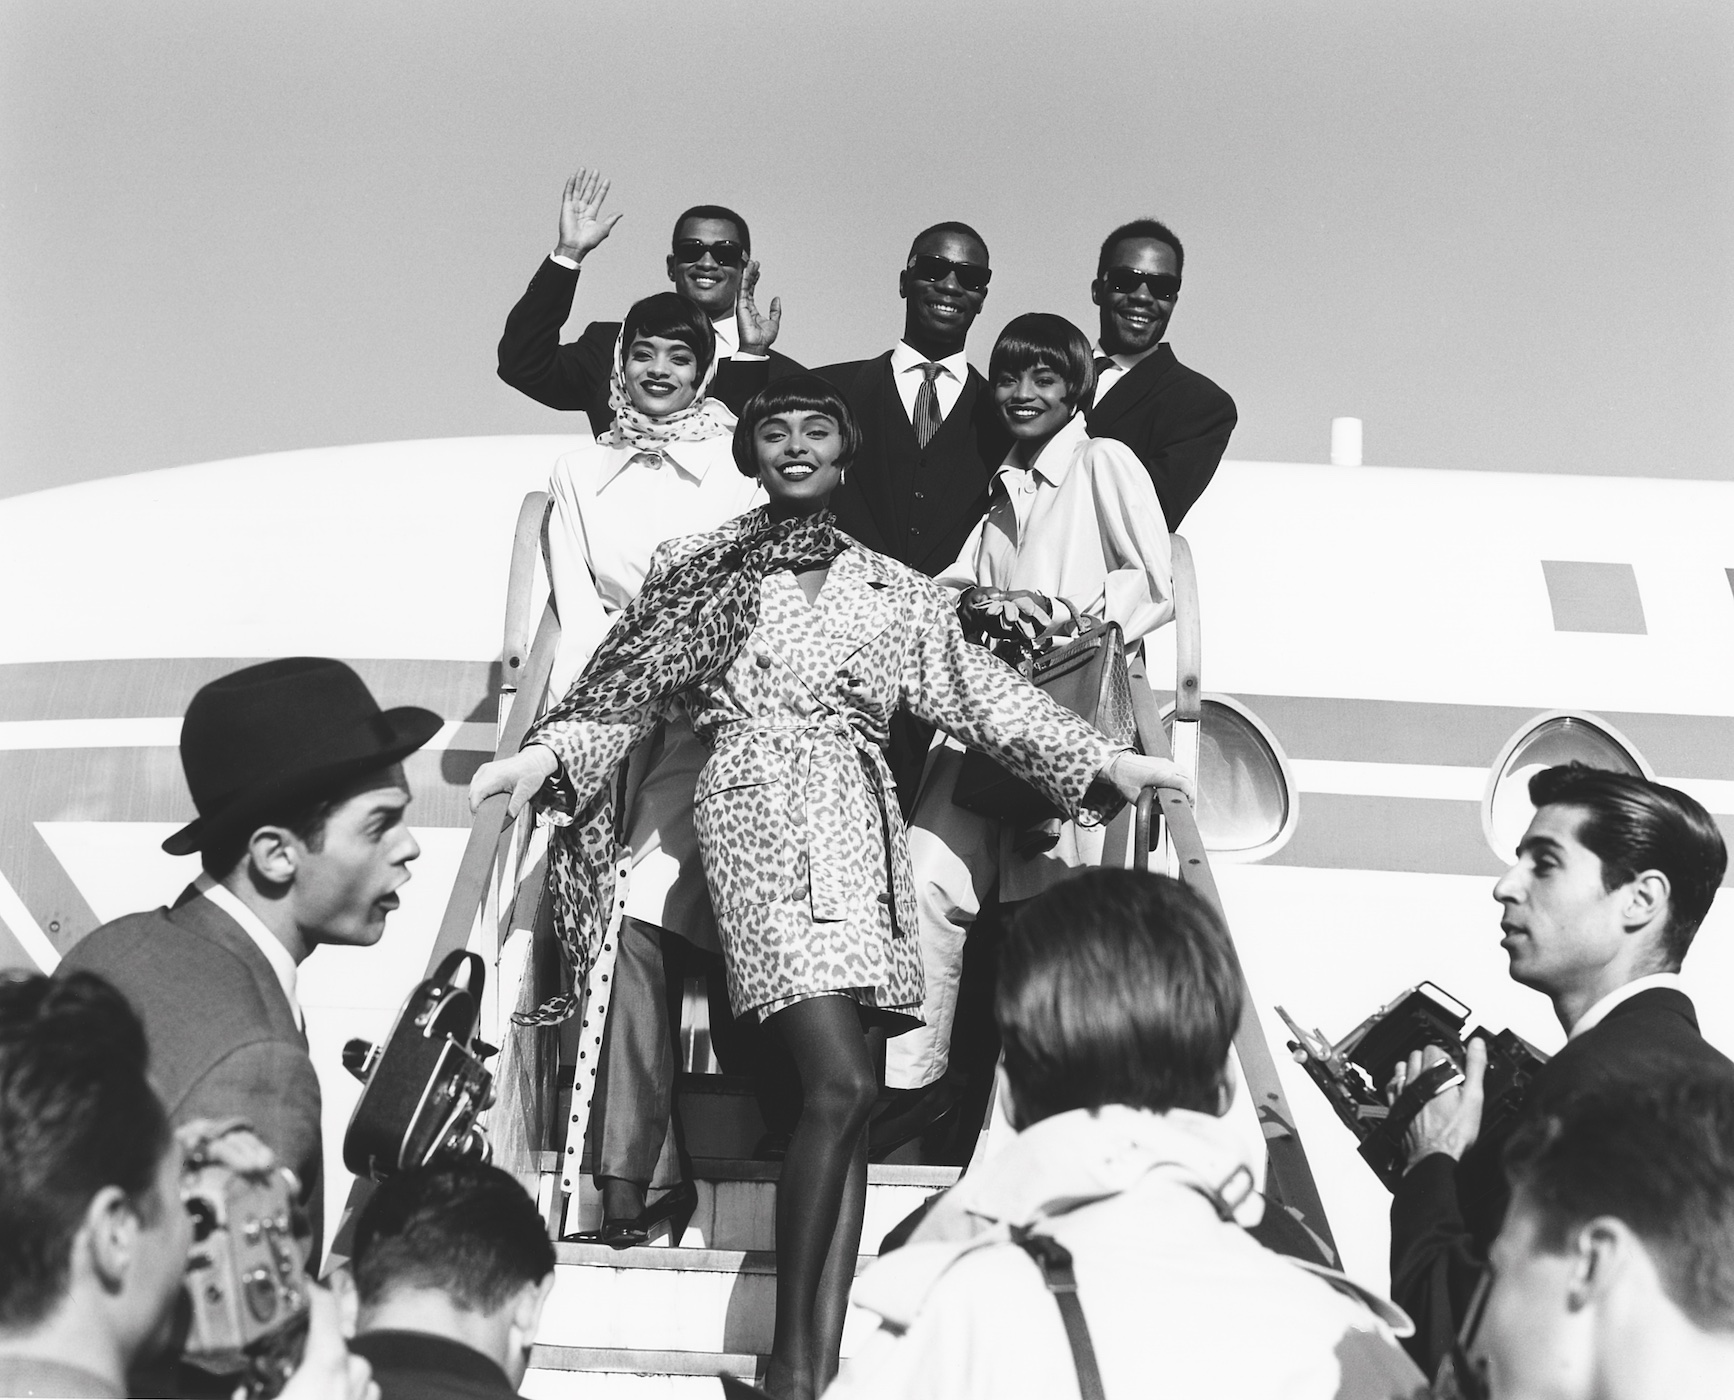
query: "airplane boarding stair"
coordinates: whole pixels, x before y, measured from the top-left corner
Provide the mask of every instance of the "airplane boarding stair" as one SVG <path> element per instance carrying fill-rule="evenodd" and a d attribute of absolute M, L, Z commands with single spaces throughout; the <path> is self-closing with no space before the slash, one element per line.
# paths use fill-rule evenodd
<path fill-rule="evenodd" d="M 598 1244 L 556 1243 L 557 1275 L 523 1389 L 528 1396 L 675 1396 L 720 1394 L 719 1375 L 757 1379 L 771 1344 L 775 1293 L 774 1197 L 779 1164 L 752 1159 L 763 1126 L 749 1080 L 712 1072 L 701 998 L 688 988 L 687 1008 L 698 1013 L 684 1029 L 677 1106 L 685 1132 L 684 1172 L 697 1186 L 698 1204 L 678 1248 L 664 1238 L 624 1252 Z M 499 1100 L 487 1118 L 496 1160 L 532 1190 L 555 1238 L 598 1226 L 601 1206 L 584 1163 L 584 1143 L 612 964 L 613 930 L 586 983 L 583 1009 L 561 1029 L 512 1029 L 510 1013 L 536 1005 L 557 977 L 533 817 L 506 824 L 504 795 L 478 811 L 429 965 L 453 948 L 469 945 L 489 959 L 492 1039 L 504 1047 L 496 1072 Z M 520 512 L 508 598 L 497 754 L 516 752 L 543 700 L 560 630 L 550 601 L 530 642 L 530 627 L 548 498 L 532 492 Z M 1328 1226 L 1250 997 L 1236 1048 L 1265 1129 L 1270 1162 L 1267 1196 L 1305 1224 L 1320 1253 L 1332 1257 Z M 1139 805 L 1139 838 L 1155 869 L 1167 868 L 1221 909 L 1192 811 L 1179 793 L 1149 791 Z M 1197 591 L 1186 541 L 1174 537 L 1179 666 L 1172 730 L 1180 761 L 1196 769 L 1200 693 Z M 890 1228 L 962 1174 L 958 1167 L 878 1162 L 871 1167 L 861 1266 L 867 1264 Z M 1140 663 L 1133 664 L 1140 740 L 1150 752 L 1168 753 L 1168 737 Z M 843 1339 L 846 1357 L 874 1319 L 853 1313 Z"/>

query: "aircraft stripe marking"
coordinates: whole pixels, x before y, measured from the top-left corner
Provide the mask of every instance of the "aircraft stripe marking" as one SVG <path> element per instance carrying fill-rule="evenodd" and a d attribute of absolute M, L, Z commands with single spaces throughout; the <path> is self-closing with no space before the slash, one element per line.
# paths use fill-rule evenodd
<path fill-rule="evenodd" d="M 1481 802 L 1489 772 L 1485 768 L 1439 765 L 1405 765 L 1346 761 L 1292 759 L 1290 763 L 1299 791 L 1356 796 L 1411 798 Z M 1662 777 L 1658 781 L 1689 794 L 1711 812 L 1734 815 L 1734 780 Z"/>
<path fill-rule="evenodd" d="M 22 947 L 36 962 L 43 972 L 52 974 L 58 966 L 60 955 L 4 875 L 0 872 L 0 919 Z"/>
<path fill-rule="evenodd" d="M 182 720 L 175 718 L 28 720 L 0 721 L 0 751 L 81 749 L 86 748 L 178 748 Z M 493 753 L 495 746 L 495 726 L 480 722 L 447 721 L 426 747 L 430 750 Z"/>

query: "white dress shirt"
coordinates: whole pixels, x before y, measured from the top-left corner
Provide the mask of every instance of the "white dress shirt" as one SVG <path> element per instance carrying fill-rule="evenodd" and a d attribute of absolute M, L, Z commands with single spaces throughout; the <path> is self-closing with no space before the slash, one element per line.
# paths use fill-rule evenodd
<path fill-rule="evenodd" d="M 305 1019 L 297 997 L 298 966 L 288 950 L 249 907 L 224 885 L 206 873 L 201 873 L 193 883 L 198 892 L 234 920 L 263 954 L 278 979 L 298 1027 L 305 1031 Z"/>
<path fill-rule="evenodd" d="M 1104 368 L 1098 373 L 1092 402 L 1099 403 L 1127 372 L 1155 353 L 1163 342 L 1159 341 L 1147 350 L 1134 355 L 1118 354 L 1110 356 L 1112 364 Z M 1093 356 L 1100 359 L 1106 353 L 1099 341 L 1093 348 Z"/>
<path fill-rule="evenodd" d="M 619 612 L 640 591 L 654 549 L 666 540 L 711 530 L 765 500 L 758 480 L 740 474 L 732 456 L 732 438 L 720 437 L 697 442 L 670 442 L 659 455 L 597 442 L 559 457 L 552 472 L 549 487 L 554 503 L 547 529 L 551 582 L 561 618 L 561 642 L 550 684 L 551 695 L 563 696 Z"/>
<path fill-rule="evenodd" d="M 1591 1006 L 1572 1027 L 1567 1036 L 1568 1042 L 1575 1039 L 1601 1022 L 1615 1007 L 1639 993 L 1652 988 L 1669 988 L 1684 991 L 1681 975 L 1672 971 L 1638 977 L 1607 994 Z"/>
<path fill-rule="evenodd" d="M 1149 476 L 1132 450 L 1112 439 L 1090 439 L 1081 414 L 1077 414 L 1043 447 L 1028 470 L 1008 460 L 997 469 L 990 485 L 988 513 L 968 538 L 957 561 L 935 581 L 961 589 L 975 584 L 1000 589 L 1028 589 L 1071 602 L 1080 612 L 1118 623 L 1128 647 L 1173 617 L 1170 534 Z"/>
<path fill-rule="evenodd" d="M 896 385 L 905 410 L 913 425 L 916 399 L 925 378 L 920 367 L 929 361 L 901 339 L 892 350 L 891 365 Z M 942 368 L 933 380 L 942 422 L 956 405 L 967 380 L 969 368 L 965 352 L 961 350 L 936 362 Z"/>

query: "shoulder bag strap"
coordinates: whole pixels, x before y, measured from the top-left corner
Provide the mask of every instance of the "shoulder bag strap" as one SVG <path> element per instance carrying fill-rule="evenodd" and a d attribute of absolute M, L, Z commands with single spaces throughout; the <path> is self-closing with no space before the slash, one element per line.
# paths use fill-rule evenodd
<path fill-rule="evenodd" d="M 1047 1288 L 1054 1297 L 1064 1324 L 1078 1377 L 1081 1400 L 1105 1400 L 1105 1394 L 1087 1322 L 1079 1300 L 1072 1256 L 1058 1241 L 1049 1236 L 1036 1234 L 1028 1227 L 1013 1227 L 1011 1236 L 1014 1243 L 1024 1250 L 1040 1270 Z"/>

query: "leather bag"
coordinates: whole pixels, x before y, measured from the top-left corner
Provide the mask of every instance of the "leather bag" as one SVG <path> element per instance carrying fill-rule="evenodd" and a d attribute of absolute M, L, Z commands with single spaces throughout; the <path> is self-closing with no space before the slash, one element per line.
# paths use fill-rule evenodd
<path fill-rule="evenodd" d="M 1057 618 L 1035 639 L 1033 650 L 1024 653 L 1019 669 L 1043 692 L 1094 725 L 1116 743 L 1137 750 L 1138 743 L 1125 650 L 1119 625 L 1079 614 L 1071 604 L 1059 598 L 1071 615 L 1069 620 Z M 966 810 L 1005 821 L 1017 827 L 1027 827 L 1061 818 L 1060 809 L 1035 788 L 985 755 L 973 750 L 965 755 L 952 800 Z M 1070 640 L 1061 641 L 1062 631 L 1076 632 Z"/>

